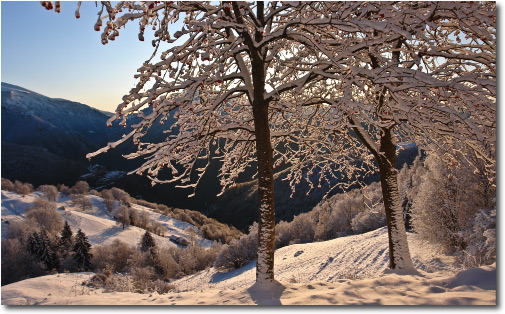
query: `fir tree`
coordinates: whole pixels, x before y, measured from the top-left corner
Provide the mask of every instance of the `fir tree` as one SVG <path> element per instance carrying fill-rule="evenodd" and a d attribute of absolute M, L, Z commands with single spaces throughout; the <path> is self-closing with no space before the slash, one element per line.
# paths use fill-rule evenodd
<path fill-rule="evenodd" d="M 90 261 L 93 254 L 89 253 L 91 246 L 85 234 L 79 229 L 76 235 L 73 249 L 74 253 L 72 256 L 73 259 L 76 263 L 78 267 L 87 270 L 91 270 L 92 266 Z"/>
<path fill-rule="evenodd" d="M 142 237 L 140 244 L 140 250 L 143 252 L 145 252 L 149 250 L 154 249 L 156 245 L 155 244 L 154 240 L 151 235 L 149 231 L 146 231 Z"/>
<path fill-rule="evenodd" d="M 40 239 L 37 233 L 35 232 L 33 232 L 28 238 L 26 244 L 26 248 L 27 250 L 32 256 L 37 257 L 40 245 Z"/>
<path fill-rule="evenodd" d="M 73 233 L 67 221 L 66 220 L 63 229 L 61 233 L 60 242 L 60 248 L 61 252 L 66 253 L 71 249 L 71 247 L 73 240 Z"/>
<path fill-rule="evenodd" d="M 45 266 L 47 270 L 55 269 L 59 267 L 59 260 L 57 255 L 53 247 L 52 243 L 50 239 L 45 231 L 41 231 L 35 238 L 35 245 L 31 249 L 31 253 L 37 261 L 42 262 Z"/>

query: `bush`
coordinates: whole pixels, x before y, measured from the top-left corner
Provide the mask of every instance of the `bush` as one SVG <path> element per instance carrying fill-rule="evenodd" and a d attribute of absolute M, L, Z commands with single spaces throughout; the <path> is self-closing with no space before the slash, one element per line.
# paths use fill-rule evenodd
<path fill-rule="evenodd" d="M 128 207 L 131 207 L 131 198 L 129 194 L 123 190 L 119 189 L 120 188 L 113 187 L 110 191 L 115 199 L 123 204 Z"/>
<path fill-rule="evenodd" d="M 57 211 L 55 203 L 50 202 L 45 199 L 41 198 L 37 198 L 31 207 L 26 207 L 26 219 L 28 223 L 34 225 L 38 226 L 41 230 L 45 231 L 50 234 L 54 235 L 60 233 L 63 227 L 63 220 L 61 216 Z"/>
<path fill-rule="evenodd" d="M 496 209 L 491 210 L 481 210 L 475 217 L 472 228 L 464 233 L 464 237 L 465 241 L 468 245 L 464 252 L 463 264 L 468 268 L 478 267 L 482 265 L 489 265 L 496 262 Z"/>
<path fill-rule="evenodd" d="M 351 223 L 352 229 L 355 234 L 359 234 L 374 230 L 375 230 L 386 225 L 386 220 L 385 211 L 383 208 L 379 208 L 379 210 L 375 211 L 371 211 L 369 210 L 359 213 L 353 218 Z"/>
<path fill-rule="evenodd" d="M 151 220 L 150 223 L 150 225 L 148 229 L 155 234 L 160 236 L 164 236 L 166 232 L 168 232 L 167 228 L 163 225 L 160 222 Z"/>
<path fill-rule="evenodd" d="M 256 259 L 257 257 L 257 249 L 258 225 L 256 222 L 251 226 L 248 234 L 243 236 L 239 239 L 234 239 L 228 244 L 224 245 L 218 254 L 214 264 L 216 268 L 230 269 L 231 268 L 239 268 L 247 263 Z"/>
<path fill-rule="evenodd" d="M 111 191 L 107 189 L 105 189 L 101 191 L 101 195 L 100 195 L 103 199 L 106 206 L 106 209 L 110 212 L 114 212 L 116 208 L 116 202 L 113 195 Z"/>
<path fill-rule="evenodd" d="M 14 192 L 18 194 L 25 195 L 27 195 L 33 192 L 33 185 L 28 183 L 21 183 L 20 181 L 16 180 L 15 179 L 14 186 Z"/>
<path fill-rule="evenodd" d="M 78 181 L 72 188 L 72 194 L 78 194 L 87 195 L 89 191 L 89 184 L 85 181 Z"/>
<path fill-rule="evenodd" d="M 67 186 L 63 184 L 59 185 L 58 184 L 58 189 L 64 196 L 68 196 L 72 194 L 73 193 L 72 189 Z"/>
<path fill-rule="evenodd" d="M 56 202 L 57 201 L 59 196 L 59 192 L 57 188 L 55 186 L 51 185 L 40 185 L 37 190 L 41 192 L 46 199 L 52 202 Z"/>
<path fill-rule="evenodd" d="M 115 239 L 112 244 L 108 245 L 97 245 L 93 246 L 91 252 L 93 256 L 91 262 L 95 270 L 101 271 L 110 268 L 114 272 L 126 272 L 129 266 L 129 261 L 135 252 L 136 250 L 125 243 L 117 239 Z"/>
<path fill-rule="evenodd" d="M 31 234 L 34 232 L 39 232 L 40 230 L 39 226 L 36 224 L 31 223 L 25 220 L 21 220 L 23 221 L 12 221 L 8 224 L 7 231 L 7 238 L 10 239 L 17 239 L 23 241 Z"/>
<path fill-rule="evenodd" d="M 477 181 L 467 169 L 449 168 L 437 155 L 428 155 L 425 161 L 426 171 L 416 197 L 413 202 L 411 215 L 413 230 L 426 240 L 440 245 L 448 251 L 460 250 L 466 247 L 461 232 L 470 229 L 478 208 L 483 208 L 484 202 L 479 196 L 479 192 L 475 190 Z"/>
<path fill-rule="evenodd" d="M 93 189 L 89 191 L 89 194 L 95 196 L 101 196 L 101 192 L 96 191 L 98 190 Z"/>
<path fill-rule="evenodd" d="M 4 190 L 11 192 L 14 192 L 14 183 L 11 181 L 7 179 L 3 178 L 1 178 L 1 189 Z"/>
<path fill-rule="evenodd" d="M 1 259 L 1 286 L 11 283 L 44 274 L 40 263 L 36 262 L 26 250 L 23 241 L 19 239 L 10 239 L 6 240 L 2 240 L 1 245 L 2 250 Z"/>
<path fill-rule="evenodd" d="M 276 234 L 275 247 L 278 248 L 292 244 L 299 243 L 309 243 L 314 241 L 315 235 L 315 221 L 310 213 L 304 213 L 294 217 L 293 221 L 289 223 L 282 221 L 276 225 Z"/>
<path fill-rule="evenodd" d="M 159 209 L 157 208 L 161 205 L 157 205 L 156 203 L 149 202 L 145 200 L 139 199 L 138 201 L 137 199 L 137 204 L 148 208 L 155 209 Z M 167 206 L 163 205 L 164 206 L 166 207 Z"/>
<path fill-rule="evenodd" d="M 93 207 L 93 203 L 90 198 L 86 195 L 82 194 L 73 194 L 72 197 L 72 204 L 75 206 L 79 207 L 82 211 L 91 210 Z"/>

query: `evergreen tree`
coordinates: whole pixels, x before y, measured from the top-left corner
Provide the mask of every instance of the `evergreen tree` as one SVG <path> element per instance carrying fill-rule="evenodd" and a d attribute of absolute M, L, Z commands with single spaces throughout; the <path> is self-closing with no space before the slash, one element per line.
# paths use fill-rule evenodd
<path fill-rule="evenodd" d="M 70 226 L 66 220 L 63 229 L 61 233 L 60 242 L 60 251 L 66 255 L 71 249 L 71 247 L 73 240 L 73 233 Z"/>
<path fill-rule="evenodd" d="M 27 245 L 28 250 L 35 260 L 41 262 L 45 265 L 46 269 L 50 270 L 59 267 L 59 260 L 57 255 L 53 247 L 52 242 L 45 231 L 42 231 L 38 234 L 34 233 L 29 237 Z"/>
<path fill-rule="evenodd" d="M 143 252 L 150 251 L 154 251 L 150 249 L 154 249 L 156 245 L 155 244 L 154 240 L 151 235 L 149 231 L 146 231 L 142 237 L 140 244 L 140 250 Z"/>
<path fill-rule="evenodd" d="M 92 266 L 90 261 L 93 255 L 88 251 L 90 251 L 91 245 L 88 240 L 85 234 L 79 229 L 76 235 L 73 249 L 74 253 L 72 256 L 73 259 L 76 263 L 78 267 L 87 270 L 91 270 Z"/>
<path fill-rule="evenodd" d="M 37 233 L 35 232 L 33 232 L 28 238 L 26 242 L 26 249 L 31 255 L 36 256 L 39 249 L 40 244 L 40 240 Z"/>

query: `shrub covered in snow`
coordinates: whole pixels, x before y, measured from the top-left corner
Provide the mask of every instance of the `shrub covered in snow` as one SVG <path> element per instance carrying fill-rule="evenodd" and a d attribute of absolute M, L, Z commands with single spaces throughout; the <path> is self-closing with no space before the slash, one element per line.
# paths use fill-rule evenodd
<path fill-rule="evenodd" d="M 492 264 L 496 261 L 496 209 L 491 210 L 480 210 L 475 218 L 471 229 L 463 233 L 463 237 L 468 245 L 464 252 L 464 265 L 469 268 Z"/>
<path fill-rule="evenodd" d="M 278 248 L 292 244 L 299 243 L 309 243 L 314 241 L 315 237 L 315 230 L 316 226 L 315 222 L 311 213 L 303 213 L 299 215 L 294 217 L 293 221 L 289 222 L 289 223 L 282 221 L 277 224 L 276 228 L 275 247 Z"/>
<path fill-rule="evenodd" d="M 128 262 L 136 249 L 119 240 L 115 239 L 111 245 L 94 245 L 91 252 L 93 256 L 91 262 L 94 267 L 94 269 L 99 271 L 104 270 L 108 267 L 114 272 L 125 272 L 128 268 Z"/>
<path fill-rule="evenodd" d="M 57 211 L 56 204 L 42 198 L 36 198 L 36 199 L 31 207 L 30 206 L 26 207 L 26 219 L 27 223 L 32 224 L 36 226 L 41 230 L 48 232 L 50 234 L 57 234 L 62 231 L 63 225 L 63 220 L 61 216 Z"/>
<path fill-rule="evenodd" d="M 257 252 L 258 224 L 255 222 L 250 228 L 248 234 L 233 240 L 223 246 L 218 255 L 214 264 L 215 268 L 221 268 L 225 269 L 234 268 L 239 268 L 251 261 L 255 260 L 257 257 L 256 250 Z"/>
<path fill-rule="evenodd" d="M 42 185 L 37 188 L 38 191 L 42 192 L 42 195 L 48 200 L 52 202 L 56 202 L 58 199 L 60 193 L 56 187 L 52 185 Z"/>
<path fill-rule="evenodd" d="M 146 204 L 147 207 L 151 208 L 155 207 L 158 212 L 165 215 L 191 224 L 199 228 L 203 237 L 210 240 L 219 242 L 223 244 L 229 242 L 233 239 L 237 239 L 243 234 L 239 230 L 232 226 L 221 223 L 214 219 L 207 217 L 199 212 L 185 209 L 170 208 L 165 205 L 139 201 L 138 204 Z"/>
<path fill-rule="evenodd" d="M 381 210 L 373 211 L 369 210 L 363 211 L 359 213 L 352 219 L 351 224 L 352 230 L 355 234 L 359 234 L 374 230 L 386 225 L 386 217 L 384 209 L 379 209 Z"/>
<path fill-rule="evenodd" d="M 72 188 L 73 195 L 74 194 L 80 194 L 87 195 L 89 191 L 89 184 L 85 181 L 79 181 L 75 183 L 75 184 Z"/>
<path fill-rule="evenodd" d="M 23 195 L 27 195 L 34 191 L 33 186 L 33 185 L 29 183 L 23 183 L 17 180 L 15 180 L 14 185 L 12 192 Z"/>
<path fill-rule="evenodd" d="M 83 194 L 73 194 L 72 197 L 72 203 L 73 205 L 78 207 L 82 210 L 84 211 L 91 210 L 93 206 L 93 202 L 91 200 L 87 195 Z"/>
<path fill-rule="evenodd" d="M 41 264 L 27 251 L 24 242 L 20 239 L 9 239 L 5 240 L 2 240 L 1 245 L 2 250 L 1 259 L 1 286 L 32 277 L 43 275 L 44 271 Z"/>
<path fill-rule="evenodd" d="M 10 191 L 10 192 L 14 192 L 14 183 L 11 181 L 7 179 L 3 178 L 1 178 L 1 190 Z"/>
<path fill-rule="evenodd" d="M 448 251 L 464 249 L 467 244 L 462 236 L 463 231 L 471 229 L 475 217 L 479 208 L 484 208 L 486 195 L 480 189 L 476 175 L 467 167 L 448 166 L 439 156 L 434 154 L 427 156 L 425 162 L 426 172 L 422 179 L 417 195 L 413 201 L 412 212 L 412 218 L 413 230 L 426 240 L 439 244 Z"/>

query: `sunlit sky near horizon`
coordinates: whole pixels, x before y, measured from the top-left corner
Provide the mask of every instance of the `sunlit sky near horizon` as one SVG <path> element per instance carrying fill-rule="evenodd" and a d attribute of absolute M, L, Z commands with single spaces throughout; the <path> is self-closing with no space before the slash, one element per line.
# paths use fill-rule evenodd
<path fill-rule="evenodd" d="M 99 8 L 95 7 L 95 2 L 83 2 L 80 11 L 81 19 L 75 19 L 76 2 L 63 2 L 61 13 L 45 10 L 38 1 L 17 1 L 9 2 L 1 1 L 1 81 L 20 86 L 49 97 L 62 98 L 82 103 L 103 110 L 114 112 L 122 97 L 136 84 L 133 76 L 144 61 L 150 57 L 153 51 L 151 43 L 153 32 L 146 29 L 146 37 L 144 43 L 138 40 L 138 24 L 127 25 L 118 38 L 102 46 L 100 38 L 101 32 L 94 31 L 93 27 L 96 21 Z"/>

